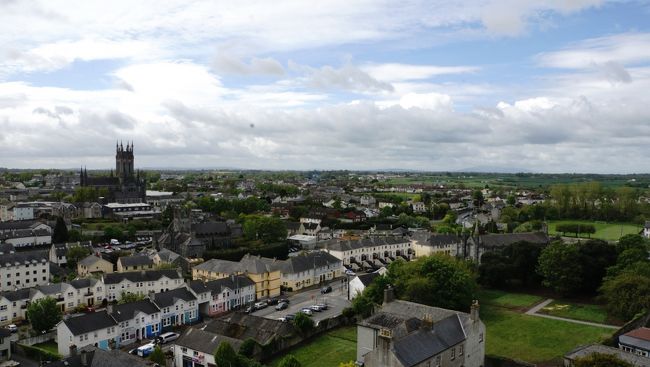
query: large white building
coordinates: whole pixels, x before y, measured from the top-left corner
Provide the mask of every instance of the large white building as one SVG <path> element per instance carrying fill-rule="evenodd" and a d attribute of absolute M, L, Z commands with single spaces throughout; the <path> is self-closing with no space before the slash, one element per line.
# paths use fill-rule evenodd
<path fill-rule="evenodd" d="M 106 288 L 106 297 L 108 301 L 119 300 L 122 293 L 131 293 L 141 295 L 147 295 L 150 293 L 156 293 L 173 289 L 179 288 L 184 286 L 184 280 L 180 273 L 176 270 L 152 270 L 150 271 L 144 271 L 117 273 L 105 274 L 102 278 Z"/>
<path fill-rule="evenodd" d="M 39 285 L 47 284 L 50 280 L 49 256 L 48 251 L 29 251 L 16 253 L 12 244 L 2 244 L 0 247 L 0 291 L 12 291 L 17 289 L 33 287 Z"/>
<path fill-rule="evenodd" d="M 405 237 L 376 237 L 372 238 L 357 240 L 335 241 L 331 242 L 326 245 L 326 251 L 342 261 L 344 266 L 368 268 L 379 268 L 386 265 L 399 257 L 410 260 L 412 256 L 411 241 Z"/>

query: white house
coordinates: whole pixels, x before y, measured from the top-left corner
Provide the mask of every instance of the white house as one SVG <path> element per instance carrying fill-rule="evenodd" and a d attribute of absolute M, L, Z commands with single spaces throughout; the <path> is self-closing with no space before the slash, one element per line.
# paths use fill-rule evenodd
<path fill-rule="evenodd" d="M 0 249 L 0 291 L 9 291 L 22 288 L 26 288 L 49 283 L 50 277 L 49 257 L 47 251 L 35 251 L 15 252 L 13 247 L 8 244 L 3 244 Z"/>
<path fill-rule="evenodd" d="M 256 297 L 256 293 L 255 282 L 246 276 L 242 275 L 234 275 L 232 276 L 206 282 L 200 280 L 190 281 L 190 287 L 195 294 L 210 294 L 206 303 L 202 297 L 199 304 L 201 313 L 210 316 L 214 316 L 242 307 L 255 301 Z"/>
<path fill-rule="evenodd" d="M 393 261 L 398 257 L 410 260 L 412 256 L 411 242 L 408 238 L 402 237 L 375 237 L 369 239 L 338 241 L 326 244 L 326 251 L 342 261 L 344 266 L 369 268 L 377 268 L 384 266 Z"/>
<path fill-rule="evenodd" d="M 175 366 L 193 367 L 216 366 L 214 355 L 215 351 L 222 342 L 228 342 L 236 352 L 243 342 L 243 341 L 195 328 L 188 328 L 174 343 L 172 347 L 173 351 Z"/>
<path fill-rule="evenodd" d="M 143 271 L 105 274 L 102 279 L 106 287 L 106 297 L 108 301 L 120 300 L 122 292 L 143 295 L 147 295 L 152 292 L 156 293 L 167 290 L 179 288 L 184 286 L 184 281 L 180 273 L 176 270 L 153 270 L 149 271 Z"/>
<path fill-rule="evenodd" d="M 107 350 L 111 347 L 119 347 L 120 343 L 119 329 L 117 321 L 104 310 L 75 317 L 71 317 L 60 321 L 57 325 L 57 335 L 58 353 L 63 356 L 68 356 L 70 352 L 70 346 L 74 345 L 79 348 L 89 345 L 96 346 L 101 349 Z"/>
<path fill-rule="evenodd" d="M 341 260 L 329 253 L 322 251 L 318 251 L 290 257 L 281 264 L 281 278 L 282 286 L 296 290 L 316 284 L 330 281 L 343 275 L 344 268 Z"/>
<path fill-rule="evenodd" d="M 154 338 L 160 334 L 162 329 L 161 318 L 161 310 L 148 299 L 139 301 L 107 306 L 107 310 L 109 314 L 118 324 L 118 332 L 120 344 L 129 344 L 137 340 L 148 339 Z"/>
<path fill-rule="evenodd" d="M 161 311 L 162 328 L 170 328 L 179 325 L 193 324 L 199 320 L 199 306 L 197 298 L 191 291 L 184 287 L 180 288 L 174 289 L 168 291 L 160 292 L 150 295 L 151 300 Z"/>

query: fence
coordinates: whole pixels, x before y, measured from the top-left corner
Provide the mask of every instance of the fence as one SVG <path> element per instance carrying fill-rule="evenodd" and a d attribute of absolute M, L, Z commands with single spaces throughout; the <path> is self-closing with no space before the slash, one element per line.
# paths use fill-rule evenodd
<path fill-rule="evenodd" d="M 43 343 L 51 340 L 55 340 L 56 338 L 56 331 L 50 331 L 50 332 L 43 334 L 18 340 L 17 343 L 22 345 L 33 346 L 33 345 Z"/>

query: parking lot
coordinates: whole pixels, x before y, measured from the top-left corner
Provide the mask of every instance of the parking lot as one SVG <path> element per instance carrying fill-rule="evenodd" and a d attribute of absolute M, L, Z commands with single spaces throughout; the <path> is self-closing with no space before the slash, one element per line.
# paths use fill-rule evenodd
<path fill-rule="evenodd" d="M 333 288 L 331 292 L 325 294 L 321 294 L 320 288 L 296 293 L 288 297 L 283 297 L 289 299 L 290 303 L 288 308 L 280 311 L 275 311 L 275 305 L 271 305 L 263 309 L 254 312 L 253 315 L 264 317 L 270 319 L 277 319 L 288 314 L 295 314 L 303 308 L 322 303 L 327 304 L 328 309 L 320 312 L 313 311 L 312 318 L 316 324 L 321 320 L 334 317 L 340 315 L 343 309 L 349 306 L 350 302 L 347 299 L 347 291 L 345 279 L 342 280 L 336 280 L 328 284 Z"/>

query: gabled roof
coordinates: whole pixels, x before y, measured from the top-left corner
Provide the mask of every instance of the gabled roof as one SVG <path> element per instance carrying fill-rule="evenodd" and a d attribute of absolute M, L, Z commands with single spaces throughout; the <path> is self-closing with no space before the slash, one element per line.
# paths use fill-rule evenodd
<path fill-rule="evenodd" d="M 83 278 L 79 279 L 76 279 L 69 282 L 70 285 L 76 289 L 88 288 L 94 286 L 98 281 L 97 279 L 91 278 Z"/>
<path fill-rule="evenodd" d="M 228 226 L 226 222 L 210 221 L 211 222 L 206 222 L 194 224 L 192 228 L 193 232 L 194 232 L 198 235 L 219 234 L 228 234 L 229 230 Z"/>
<path fill-rule="evenodd" d="M 162 249 L 157 253 L 162 262 L 171 263 L 180 257 L 182 257 L 180 255 L 168 249 Z"/>
<path fill-rule="evenodd" d="M 156 281 L 164 277 L 171 279 L 181 279 L 182 277 L 177 270 L 171 269 L 165 269 L 163 270 L 152 270 L 105 274 L 103 279 L 105 284 L 117 284 L 125 280 L 128 280 L 132 282 L 137 282 Z"/>
<path fill-rule="evenodd" d="M 175 304 L 178 300 L 182 300 L 186 302 L 193 301 L 197 299 L 187 288 L 183 287 L 163 292 L 155 293 L 153 296 L 153 301 L 159 308 L 163 308 L 171 306 Z"/>
<path fill-rule="evenodd" d="M 143 255 L 135 255 L 131 256 L 121 257 L 117 260 L 123 265 L 121 266 L 125 266 L 131 267 L 142 266 L 153 265 L 153 260 L 147 256 Z"/>
<path fill-rule="evenodd" d="M 529 232 L 525 233 L 518 233 L 496 234 L 481 235 L 479 238 L 482 246 L 487 247 L 500 247 L 509 245 L 518 242 L 527 242 L 535 244 L 548 244 L 550 241 L 549 236 L 542 232 Z"/>
<path fill-rule="evenodd" d="M 394 341 L 392 351 L 401 364 L 406 367 L 415 366 L 424 361 L 464 341 L 466 337 L 458 315 L 453 315 L 434 323 L 430 329 L 423 327 L 416 331 Z"/>
<path fill-rule="evenodd" d="M 92 313 L 84 314 L 80 316 L 69 318 L 63 321 L 63 322 L 71 332 L 75 336 L 93 331 L 104 329 L 112 326 L 116 326 L 117 324 L 116 320 L 105 311 L 99 311 Z"/>
<path fill-rule="evenodd" d="M 190 287 L 197 293 L 209 292 L 212 294 L 220 293 L 226 288 L 233 290 L 251 286 L 254 286 L 255 284 L 251 279 L 245 276 L 240 275 L 204 282 L 199 280 L 190 282 Z"/>
<path fill-rule="evenodd" d="M 107 262 L 109 261 L 105 260 L 98 256 L 92 255 L 88 255 L 88 256 L 78 262 L 79 265 L 83 265 L 84 266 L 89 267 L 100 261 L 104 261 Z"/>
<path fill-rule="evenodd" d="M 196 328 L 188 328 L 174 343 L 174 344 L 204 353 L 213 354 L 220 344 L 225 341 L 231 345 L 236 352 L 244 341 L 226 336 Z"/>
<path fill-rule="evenodd" d="M 326 252 L 322 251 L 311 252 L 293 257 L 290 257 L 284 261 L 281 267 L 283 273 L 288 274 L 292 274 L 307 271 L 317 267 L 324 267 L 341 263 L 341 260 Z"/>
<path fill-rule="evenodd" d="M 30 251 L 10 253 L 3 254 L 0 258 L 0 267 L 12 266 L 46 262 L 47 260 L 49 263 L 49 254 L 47 250 L 39 250 L 35 251 Z"/>
<path fill-rule="evenodd" d="M 149 299 L 139 301 L 122 304 L 114 305 L 112 310 L 111 315 L 117 322 L 132 320 L 137 312 L 141 312 L 149 315 L 160 312 L 160 309 L 153 303 Z"/>
<path fill-rule="evenodd" d="M 130 354 L 120 350 L 112 350 L 106 351 L 93 346 L 85 346 L 79 350 L 75 356 L 71 356 L 61 361 L 52 362 L 47 365 L 50 367 L 121 367 L 125 366 L 136 367 L 150 366 L 151 362 L 147 360 Z M 82 352 L 86 352 L 86 365 L 82 364 L 81 355 Z"/>
<path fill-rule="evenodd" d="M 290 323 L 285 323 L 281 321 L 268 319 L 263 317 L 255 316 L 242 313 L 232 313 L 228 317 L 216 319 L 208 323 L 204 328 L 204 330 L 218 334 L 241 340 L 245 340 L 251 338 L 255 340 L 260 344 L 264 345 L 274 338 L 283 338 L 288 337 L 294 334 L 294 330 Z"/>
<path fill-rule="evenodd" d="M 366 287 L 367 287 L 371 284 L 373 280 L 379 276 L 380 276 L 380 274 L 376 272 L 372 272 L 370 273 L 369 273 L 358 275 L 358 277 L 362 284 Z"/>
<path fill-rule="evenodd" d="M 456 244 L 462 242 L 462 238 L 458 236 L 449 234 L 432 234 L 427 241 L 430 246 L 439 247 L 443 247 L 449 245 Z"/>
<path fill-rule="evenodd" d="M 335 251 L 346 251 L 370 247 L 408 243 L 411 241 L 407 238 L 401 237 L 375 237 L 373 238 L 356 240 L 342 241 L 335 241 L 327 245 L 327 249 Z"/>

